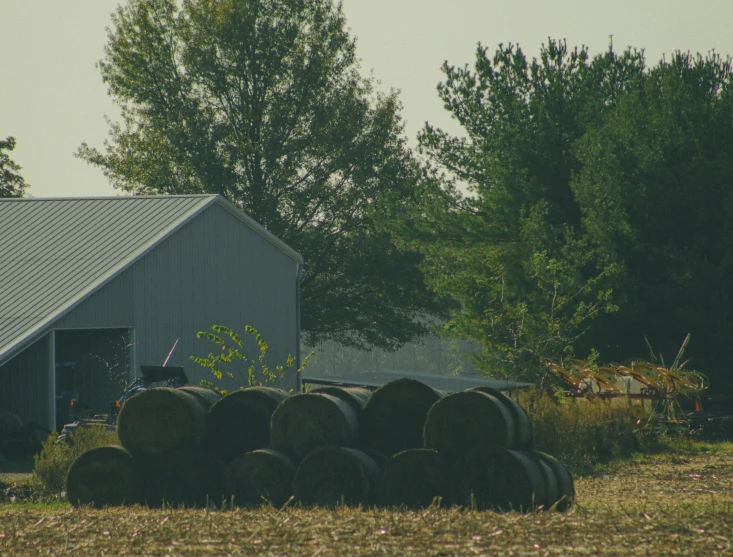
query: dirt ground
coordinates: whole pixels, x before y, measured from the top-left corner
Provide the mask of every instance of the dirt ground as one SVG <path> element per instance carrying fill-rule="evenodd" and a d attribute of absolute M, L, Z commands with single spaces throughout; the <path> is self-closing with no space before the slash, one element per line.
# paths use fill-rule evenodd
<path fill-rule="evenodd" d="M 728 451 L 693 456 L 657 457 L 624 466 L 611 474 L 582 478 L 576 481 L 577 503 L 568 513 L 540 512 L 525 515 L 432 508 L 417 512 L 340 508 L 334 510 L 287 508 L 280 510 L 266 508 L 254 511 L 152 510 L 139 507 L 101 510 L 81 509 L 52 510 L 46 507 L 12 504 L 0 505 L 0 555 L 26 556 L 43 555 L 165 555 L 198 556 L 208 555 L 327 556 L 350 556 L 577 555 L 733 555 L 733 454 Z"/>

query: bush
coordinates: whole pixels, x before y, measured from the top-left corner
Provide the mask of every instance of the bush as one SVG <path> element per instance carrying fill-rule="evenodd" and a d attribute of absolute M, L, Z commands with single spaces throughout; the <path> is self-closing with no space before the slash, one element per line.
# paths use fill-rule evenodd
<path fill-rule="evenodd" d="M 530 416 L 534 441 L 536 449 L 553 455 L 567 465 L 574 467 L 586 467 L 607 462 L 615 458 L 628 456 L 634 451 L 640 449 L 640 426 L 648 422 L 649 402 L 645 407 L 636 401 L 629 401 L 626 397 L 606 398 L 567 398 L 560 393 L 552 394 L 535 388 L 520 396 L 520 402 Z"/>
<path fill-rule="evenodd" d="M 106 426 L 94 426 L 79 427 L 76 432 L 71 435 L 66 442 L 57 442 L 56 433 L 50 435 L 43 444 L 41 452 L 34 457 L 33 482 L 36 488 L 46 493 L 57 494 L 65 489 L 66 476 L 72 464 L 76 458 L 89 449 L 109 445 L 120 444 L 115 430 L 107 430 Z"/>

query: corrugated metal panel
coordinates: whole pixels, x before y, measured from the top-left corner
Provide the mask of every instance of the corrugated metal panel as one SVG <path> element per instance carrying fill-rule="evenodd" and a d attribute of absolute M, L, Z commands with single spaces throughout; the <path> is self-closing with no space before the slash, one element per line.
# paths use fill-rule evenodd
<path fill-rule="evenodd" d="M 133 269 L 127 269 L 114 278 L 75 307 L 53 324 L 54 329 L 105 328 L 127 328 L 134 325 L 134 305 L 132 301 L 134 294 Z"/>
<path fill-rule="evenodd" d="M 271 347 L 267 361 L 271 367 L 284 364 L 289 353 L 295 355 L 297 349 L 296 286 L 297 262 L 283 251 L 272 249 L 271 243 L 222 205 L 214 204 L 159 245 L 133 267 L 135 287 L 134 305 L 137 364 L 160 364 L 176 339 L 180 339 L 169 365 L 184 365 L 191 380 L 213 379 L 209 372 L 189 360 L 190 355 L 206 355 L 215 346 L 196 338 L 197 331 L 208 330 L 212 324 L 227 325 L 242 333 L 245 324 L 256 327 Z M 253 339 L 247 339 L 246 355 L 257 358 L 257 346 Z M 291 372 L 287 386 L 294 386 L 294 376 Z M 246 378 L 246 368 L 240 365 L 239 370 Z"/>
<path fill-rule="evenodd" d="M 529 387 L 532 383 L 503 380 L 499 380 L 477 377 L 450 376 L 402 371 L 381 371 L 351 375 L 317 376 L 303 375 L 302 380 L 303 384 L 325 385 L 360 386 L 371 388 L 377 388 L 391 381 L 401 378 L 410 378 L 424 383 L 438 390 L 449 392 L 458 392 L 478 387 L 489 387 L 499 390 L 514 390 Z"/>
<path fill-rule="evenodd" d="M 32 421 L 44 427 L 51 423 L 48 413 L 50 392 L 48 382 L 50 341 L 49 334 L 32 344 L 19 355 L 0 366 L 0 411 L 10 411 L 21 417 L 25 423 Z"/>
<path fill-rule="evenodd" d="M 131 197 L 84 199 L 52 199 L 0 200 L 0 363 L 20 345 L 43 333 L 43 327 L 59 317 L 198 211 L 215 200 L 215 196 Z"/>

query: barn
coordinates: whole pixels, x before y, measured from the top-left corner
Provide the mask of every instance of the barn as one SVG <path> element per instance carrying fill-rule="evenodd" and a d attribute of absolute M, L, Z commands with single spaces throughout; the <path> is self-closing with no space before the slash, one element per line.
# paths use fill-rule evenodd
<path fill-rule="evenodd" d="M 216 381 L 209 370 L 191 361 L 190 356 L 207 356 L 216 346 L 195 336 L 215 324 L 226 325 L 241 333 L 246 325 L 254 326 L 269 344 L 268 365 L 282 365 L 291 354 L 299 364 L 299 282 L 303 261 L 299 254 L 219 195 L 187 195 L 181 196 L 27 199 L 0 199 L 0 413 L 11 411 L 27 422 L 53 430 L 62 425 L 70 396 L 92 412 L 105 412 L 143 365 L 161 365 L 175 345 L 167 365 L 183 366 L 192 384 L 204 379 Z M 295 369 L 288 371 L 280 386 L 298 389 Z M 254 338 L 245 338 L 245 354 L 256 359 L 257 346 Z"/>

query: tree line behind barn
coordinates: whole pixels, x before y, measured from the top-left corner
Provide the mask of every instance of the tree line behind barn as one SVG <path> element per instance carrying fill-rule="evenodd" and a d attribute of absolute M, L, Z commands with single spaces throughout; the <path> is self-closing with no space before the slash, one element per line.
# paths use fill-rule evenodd
<path fill-rule="evenodd" d="M 414 379 L 400 377 L 372 391 L 354 387 L 323 387 L 295 395 L 271 387 L 249 387 L 222 397 L 214 391 L 199 387 L 151 389 L 133 396 L 121 408 L 117 427 L 121 446 L 96 448 L 84 453 L 73 463 L 67 478 L 67 494 L 72 505 L 117 505 L 128 504 L 204 506 L 211 505 L 254 506 L 268 502 L 278 507 L 292 501 L 304 506 L 363 505 L 423 507 L 436 502 L 480 509 L 529 511 L 537 508 L 563 510 L 570 505 L 574 496 L 573 479 L 565 467 L 550 455 L 534 451 L 529 419 L 519 404 L 499 391 L 485 386 L 447 394 Z"/>

